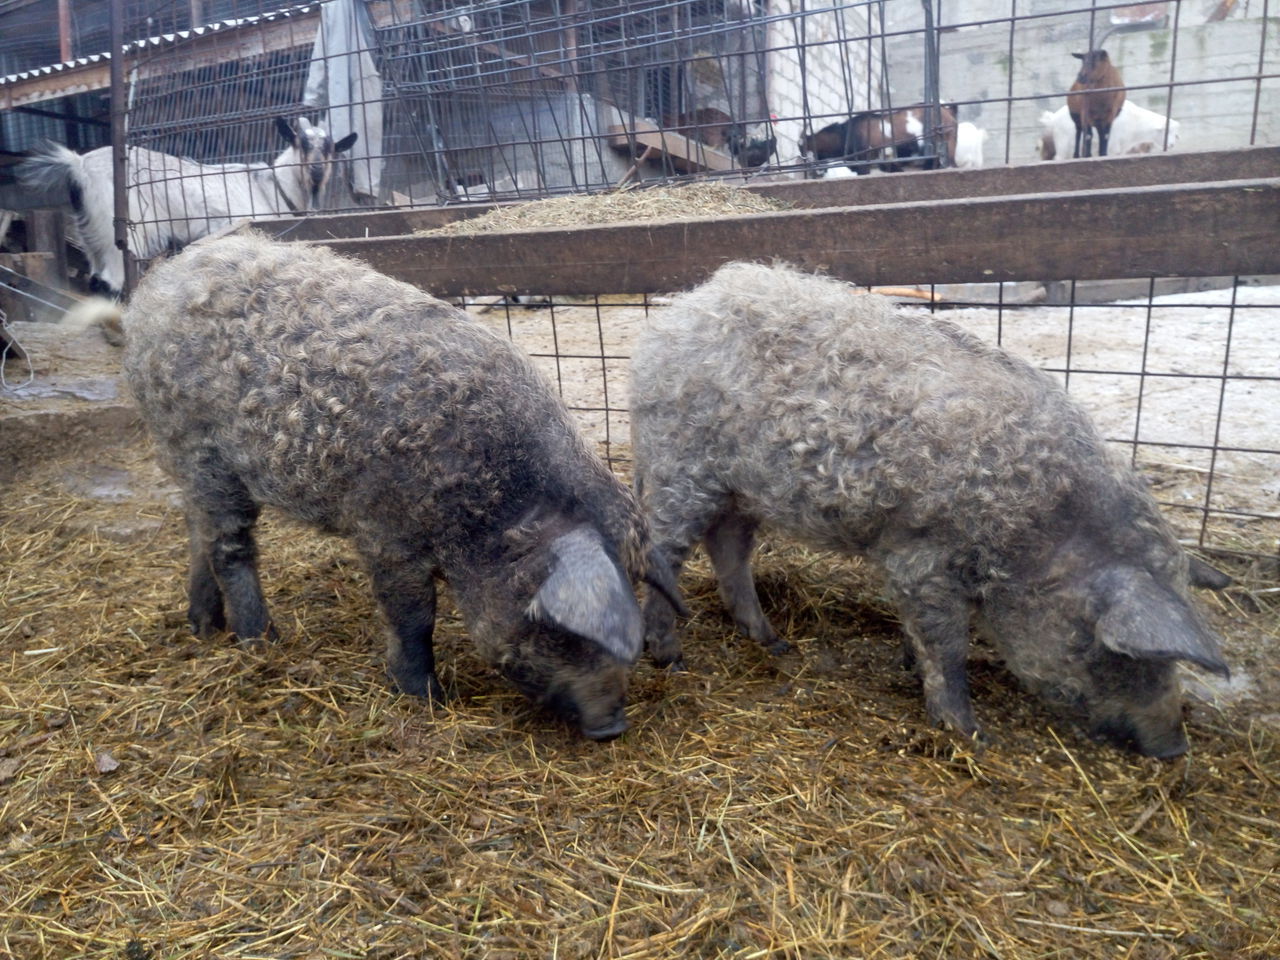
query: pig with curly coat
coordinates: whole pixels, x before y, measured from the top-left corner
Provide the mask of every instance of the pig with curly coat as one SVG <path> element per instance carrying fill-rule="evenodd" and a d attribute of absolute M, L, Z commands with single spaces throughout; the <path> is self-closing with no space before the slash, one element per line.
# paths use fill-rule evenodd
<path fill-rule="evenodd" d="M 1186 751 L 1176 661 L 1227 674 L 1218 643 L 1187 598 L 1188 581 L 1221 587 L 1215 570 L 1188 560 L 1138 475 L 1109 451 L 1086 415 L 1047 374 L 945 322 L 898 310 L 886 299 L 783 266 L 735 263 L 651 318 L 633 353 L 632 421 L 636 484 L 658 547 L 678 571 L 694 542 L 702 541 L 713 564 L 722 597 L 742 631 L 774 651 L 786 648 L 761 610 L 749 566 L 755 533 L 764 524 L 821 549 L 867 557 L 882 570 L 905 629 L 908 659 L 919 671 L 929 718 L 968 736 L 977 732 L 965 671 L 972 624 L 1029 687 L 1084 714 L 1094 732 L 1150 755 L 1170 758 Z M 645 604 L 646 643 L 656 663 L 675 663 L 681 656 L 671 605 L 655 594 Z"/>
<path fill-rule="evenodd" d="M 470 633 L 483 656 L 526 694 L 571 718 L 588 738 L 607 739 L 626 730 L 625 697 L 629 667 L 641 650 L 642 623 L 631 580 L 648 576 L 679 605 L 667 566 L 648 562 L 648 531 L 632 495 L 586 446 L 565 407 L 525 355 L 460 311 L 414 288 L 319 247 L 280 244 L 253 234 L 200 242 L 148 272 L 124 314 L 126 373 L 164 464 L 182 489 L 190 538 L 189 616 L 193 632 L 205 638 L 225 628 L 245 640 L 272 634 L 257 569 L 253 529 L 262 504 L 351 539 L 368 568 L 373 590 L 388 624 L 388 669 L 403 692 L 439 699 L 432 640 L 438 576 L 449 580 Z"/>

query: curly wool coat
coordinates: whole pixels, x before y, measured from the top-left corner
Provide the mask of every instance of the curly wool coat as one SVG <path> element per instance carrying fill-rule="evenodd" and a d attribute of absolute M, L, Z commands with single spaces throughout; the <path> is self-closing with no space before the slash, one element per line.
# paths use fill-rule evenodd
<path fill-rule="evenodd" d="M 1187 559 L 1139 477 L 1110 453 L 1086 416 L 1050 376 L 947 322 L 897 310 L 889 300 L 785 267 L 740 263 L 723 266 L 708 283 L 678 297 L 643 330 L 633 356 L 632 426 L 637 483 L 658 544 L 677 566 L 700 538 L 706 543 L 729 605 L 744 630 L 770 647 L 779 643 L 756 601 L 746 563 L 756 525 L 773 526 L 819 548 L 869 556 L 884 569 L 923 675 L 927 703 L 934 718 L 970 734 L 975 730 L 964 674 L 969 625 L 976 613 L 1016 673 L 1036 687 L 1088 703 L 1099 726 L 1170 752 L 1179 744 L 1177 693 L 1169 661 L 1179 657 L 1224 670 L 1215 644 L 1186 604 Z M 1163 637 L 1144 639 L 1105 623 L 1115 636 L 1079 626 L 1118 606 L 1161 623 Z M 656 598 L 645 609 L 649 647 L 659 661 L 679 657 L 665 606 Z M 1131 681 L 1131 692 L 1112 680 L 1117 674 Z M 1142 603 L 1121 602 L 1135 590 Z"/>
<path fill-rule="evenodd" d="M 326 530 L 351 537 L 369 567 L 375 591 L 392 627 L 389 662 L 402 687 L 419 694 L 439 693 L 429 647 L 436 574 L 449 579 L 481 653 L 535 697 L 561 703 L 604 727 L 615 725 L 620 670 L 639 650 L 639 613 L 627 579 L 645 573 L 646 526 L 633 498 L 583 441 L 568 411 L 526 356 L 455 308 L 321 247 L 279 244 L 253 234 L 201 242 L 154 268 L 142 282 L 126 313 L 126 371 L 163 461 L 184 490 L 192 535 L 192 621 L 200 634 L 219 628 L 225 598 L 232 631 L 253 636 L 269 630 L 256 586 L 251 529 L 259 505 L 272 505 Z M 610 691 L 593 707 L 592 676 Z"/>

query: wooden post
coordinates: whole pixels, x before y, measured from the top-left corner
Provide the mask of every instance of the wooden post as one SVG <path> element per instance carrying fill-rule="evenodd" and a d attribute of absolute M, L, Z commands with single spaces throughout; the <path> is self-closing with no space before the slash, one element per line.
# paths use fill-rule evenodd
<path fill-rule="evenodd" d="M 73 58 L 73 52 L 70 37 L 70 0 L 58 0 L 57 6 L 59 38 L 59 53 L 60 61 L 65 63 Z"/>
<path fill-rule="evenodd" d="M 122 252 L 124 268 L 124 291 L 126 295 L 132 291 L 136 277 L 136 267 L 128 247 L 128 217 L 126 124 L 127 96 L 124 75 L 124 44 L 123 40 L 124 8 L 123 0 L 111 0 L 111 34 L 110 67 L 111 90 L 110 111 L 113 166 L 114 215 L 113 220 L 115 246 Z"/>

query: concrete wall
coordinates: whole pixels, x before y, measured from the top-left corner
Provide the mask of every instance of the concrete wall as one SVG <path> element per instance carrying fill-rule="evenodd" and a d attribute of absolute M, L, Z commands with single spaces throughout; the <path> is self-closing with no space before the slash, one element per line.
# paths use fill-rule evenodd
<path fill-rule="evenodd" d="M 870 35 L 879 25 L 872 6 L 823 8 L 816 12 L 807 12 L 803 0 L 784 0 L 770 5 L 770 14 L 788 17 L 771 23 L 768 31 L 769 67 L 769 109 L 781 119 L 776 125 L 779 158 L 785 163 L 799 155 L 798 141 L 805 131 L 800 117 L 809 116 L 815 130 L 878 102 L 880 71 L 879 42 Z"/>
<path fill-rule="evenodd" d="M 1280 143 L 1280 80 L 1233 79 L 1280 71 L 1280 17 L 1262 21 L 1260 3 L 1240 3 L 1231 19 L 1206 24 L 1204 8 L 1184 3 L 1175 34 L 1172 18 L 1164 29 L 1115 32 L 1103 44 L 1131 88 L 1130 99 L 1142 106 L 1172 116 L 1181 122 L 1179 150 L 1203 150 Z M 988 166 L 1002 162 L 1006 155 L 1012 164 L 1037 160 L 1040 112 L 1061 107 L 1080 63 L 1069 55 L 1087 48 L 1090 16 L 1077 0 L 1018 0 L 1018 16 L 1044 15 L 1016 23 L 1010 57 L 1009 0 L 947 0 L 941 36 L 941 88 L 943 99 L 986 101 L 961 106 L 960 119 L 971 120 L 990 131 L 985 153 Z M 916 35 L 893 38 L 889 44 L 889 74 L 893 102 L 906 103 L 920 97 L 923 79 L 922 43 Z M 890 31 L 917 28 L 923 24 L 919 3 L 888 3 Z M 1106 10 L 1097 12 L 1093 35 L 1099 39 L 1111 27 Z M 1172 17 L 1176 4 L 1167 6 Z"/>

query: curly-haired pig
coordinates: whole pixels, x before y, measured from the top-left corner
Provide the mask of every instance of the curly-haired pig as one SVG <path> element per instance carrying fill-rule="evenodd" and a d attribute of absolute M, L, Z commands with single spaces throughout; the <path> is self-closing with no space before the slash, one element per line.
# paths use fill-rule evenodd
<path fill-rule="evenodd" d="M 657 546 L 678 570 L 694 542 L 704 542 L 724 599 L 740 629 L 769 648 L 784 647 L 760 608 L 749 566 L 754 534 L 763 523 L 820 549 L 866 556 L 882 570 L 906 632 L 908 657 L 920 671 L 928 716 L 968 736 L 977 731 L 965 673 L 971 623 L 994 644 L 1017 676 L 1053 701 L 1079 707 L 1094 731 L 1152 756 L 1171 757 L 1186 751 L 1176 665 L 1181 660 L 1226 675 L 1219 644 L 1187 598 L 1187 583 L 1222 586 L 1211 567 L 1190 563 L 1139 476 L 1107 448 L 1085 414 L 1048 375 L 948 323 L 897 310 L 888 300 L 789 267 L 736 263 L 652 316 L 634 351 L 631 409 L 636 482 Z M 654 661 L 667 664 L 681 657 L 671 606 L 656 594 L 645 603 L 646 641 Z"/>
<path fill-rule="evenodd" d="M 165 466 L 182 488 L 190 537 L 189 615 L 193 631 L 204 638 L 225 627 L 244 640 L 272 632 L 257 572 L 253 529 L 262 504 L 351 539 L 368 568 L 376 599 L 388 623 L 388 669 L 403 692 L 440 698 L 432 641 L 438 576 L 449 580 L 470 634 L 484 657 L 526 694 L 563 714 L 592 739 L 611 738 L 626 729 L 625 698 L 629 668 L 641 651 L 642 623 L 631 580 L 655 578 L 679 605 L 669 567 L 649 563 L 647 527 L 632 495 L 586 445 L 549 383 L 513 345 L 438 299 L 320 247 L 282 244 L 251 234 L 200 242 L 148 272 L 124 314 L 126 374 Z"/>

